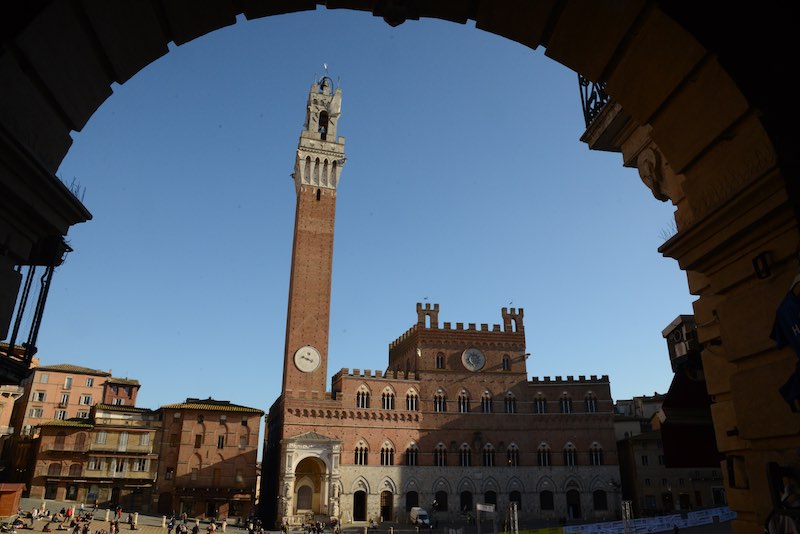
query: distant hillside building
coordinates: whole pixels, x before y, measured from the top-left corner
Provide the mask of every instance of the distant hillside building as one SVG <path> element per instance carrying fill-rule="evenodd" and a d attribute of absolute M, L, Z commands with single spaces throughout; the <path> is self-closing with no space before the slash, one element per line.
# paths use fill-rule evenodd
<path fill-rule="evenodd" d="M 192 517 L 223 518 L 230 520 L 246 518 L 252 512 L 255 502 L 256 471 L 260 421 L 264 411 L 219 400 L 189 398 L 185 402 L 163 406 L 159 410 L 162 420 L 162 430 L 159 453 L 157 509 L 160 514 L 185 513 Z"/>
<path fill-rule="evenodd" d="M 281 395 L 269 411 L 261 494 L 262 511 L 269 525 L 276 521 L 298 524 L 309 519 L 341 518 L 344 522 L 374 519 L 406 521 L 413 506 L 428 508 L 435 521 L 448 521 L 474 514 L 478 503 L 492 504 L 503 515 L 515 504 L 522 522 L 537 519 L 610 519 L 618 516 L 620 507 L 619 478 L 609 380 L 607 376 L 528 379 L 523 309 L 501 309 L 502 325 L 439 323 L 439 305 L 417 304 L 416 324 L 389 346 L 388 361 L 379 364 L 384 371 L 344 369 L 334 375 L 330 391 L 326 390 L 333 242 L 337 190 L 344 157 L 344 139 L 335 135 L 341 110 L 341 89 L 334 90 L 331 78 L 323 77 L 311 87 L 293 175 L 296 192 L 296 215 Z"/>

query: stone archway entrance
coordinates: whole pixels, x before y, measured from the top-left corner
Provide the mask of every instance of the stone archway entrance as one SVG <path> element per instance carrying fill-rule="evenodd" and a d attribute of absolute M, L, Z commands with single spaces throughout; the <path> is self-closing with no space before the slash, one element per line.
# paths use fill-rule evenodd
<path fill-rule="evenodd" d="M 671 193 L 651 167 L 659 158 L 647 156 L 643 177 L 657 196 L 668 195 L 678 206 L 678 234 L 661 248 L 689 273 L 690 290 L 700 298 L 695 306 L 702 342 L 714 347 L 704 354 L 704 363 L 711 366 L 709 392 L 716 397 L 717 434 L 726 437 L 720 449 L 737 452 L 729 458 L 729 471 L 741 476 L 728 482 L 743 497 L 737 500 L 753 519 L 739 522 L 757 530 L 770 510 L 767 500 L 750 496 L 750 487 L 765 487 L 766 462 L 792 463 L 798 443 L 798 423 L 780 399 L 756 407 L 746 401 L 754 385 L 772 392 L 786 377 L 794 363 L 790 351 L 776 352 L 768 338 L 770 318 L 798 267 L 796 119 L 792 113 L 794 97 L 782 78 L 793 51 L 782 39 L 792 18 L 776 7 L 745 6 L 710 15 L 700 6 L 682 7 L 666 2 L 577 3 L 569 2 L 507 4 L 487 1 L 438 5 L 427 2 L 342 2 L 337 7 L 371 11 L 393 25 L 429 16 L 460 22 L 475 20 L 476 26 L 532 48 L 545 45 L 548 56 L 592 79 L 608 81 L 607 90 L 634 120 L 648 129 L 676 177 Z M 110 94 L 112 83 L 122 83 L 166 52 L 168 40 L 181 45 L 212 30 L 235 23 L 240 10 L 247 19 L 317 8 L 305 1 L 228 3 L 208 11 L 156 8 L 150 3 L 134 3 L 124 9 L 108 10 L 103 3 L 79 3 L 56 0 L 36 5 L 19 18 L 8 16 L 2 66 L 2 97 L 0 235 L 5 235 L 0 280 L 12 280 L 15 267 L 42 261 L 43 245 L 62 238 L 71 226 L 90 217 L 53 177 L 70 144 L 70 132 L 79 129 Z M 613 143 L 613 128 L 597 149 L 626 151 Z M 639 146 L 626 154 L 626 164 L 639 166 Z M 7 317 L 14 304 L 0 301 L 0 316 Z M 68 50 L 51 43 L 82 43 Z"/>
<path fill-rule="evenodd" d="M 381 521 L 393 521 L 393 493 L 390 491 L 382 491 L 380 497 L 380 515 Z"/>
<path fill-rule="evenodd" d="M 353 493 L 353 521 L 366 521 L 367 517 L 367 493 L 363 490 L 359 490 Z"/>
<path fill-rule="evenodd" d="M 295 478 L 295 491 L 294 498 L 295 506 L 292 513 L 296 515 L 315 514 L 323 514 L 327 513 L 323 491 L 326 475 L 326 468 L 324 463 L 320 460 L 316 458 L 305 458 L 298 464 L 294 474 Z"/>
<path fill-rule="evenodd" d="M 567 516 L 570 519 L 577 519 L 581 518 L 581 513 L 580 492 L 575 489 L 571 489 L 566 492 Z"/>

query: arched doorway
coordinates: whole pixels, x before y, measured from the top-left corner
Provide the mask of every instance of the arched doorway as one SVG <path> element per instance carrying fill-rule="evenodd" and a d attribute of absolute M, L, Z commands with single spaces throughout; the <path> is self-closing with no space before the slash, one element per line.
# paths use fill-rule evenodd
<path fill-rule="evenodd" d="M 462 491 L 460 494 L 460 501 L 459 506 L 460 510 L 464 513 L 470 513 L 473 509 L 473 496 L 472 492 L 468 491 Z"/>
<path fill-rule="evenodd" d="M 353 495 L 353 521 L 366 521 L 367 517 L 367 496 L 366 492 L 362 490 L 357 490 Z"/>
<path fill-rule="evenodd" d="M 567 516 L 570 519 L 577 519 L 581 518 L 581 513 L 580 492 L 575 489 L 571 489 L 566 492 Z"/>
<path fill-rule="evenodd" d="M 434 501 L 435 505 L 434 507 L 436 511 L 448 511 L 448 496 L 447 492 L 443 491 L 437 491 L 435 495 L 435 499 Z"/>
<path fill-rule="evenodd" d="M 393 521 L 393 493 L 390 491 L 382 491 L 380 495 L 380 515 L 381 521 Z"/>
<path fill-rule="evenodd" d="M 325 492 L 323 487 L 325 480 L 326 466 L 319 458 L 308 457 L 300 461 L 295 469 L 294 504 L 293 514 L 307 514 L 326 513 L 327 502 L 324 502 Z"/>
<path fill-rule="evenodd" d="M 310 486 L 301 486 L 297 492 L 297 512 L 301 513 L 305 511 L 312 511 L 312 503 L 313 491 Z"/>
<path fill-rule="evenodd" d="M 412 507 L 416 507 L 419 506 L 419 497 L 418 492 L 414 491 L 410 491 L 406 493 L 406 504 L 405 508 L 406 512 L 410 511 Z"/>

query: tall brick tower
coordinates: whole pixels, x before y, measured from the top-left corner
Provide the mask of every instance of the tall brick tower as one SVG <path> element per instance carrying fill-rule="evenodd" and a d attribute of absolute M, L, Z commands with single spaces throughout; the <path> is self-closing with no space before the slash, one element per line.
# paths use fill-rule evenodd
<path fill-rule="evenodd" d="M 341 110 L 341 89 L 333 90 L 332 80 L 325 75 L 311 86 L 308 98 L 305 123 L 299 139 L 293 176 L 296 188 L 297 201 L 288 307 L 284 362 L 283 393 L 304 391 L 324 393 L 326 384 L 333 243 L 337 186 L 344 161 L 344 137 L 336 138 L 336 129 Z"/>

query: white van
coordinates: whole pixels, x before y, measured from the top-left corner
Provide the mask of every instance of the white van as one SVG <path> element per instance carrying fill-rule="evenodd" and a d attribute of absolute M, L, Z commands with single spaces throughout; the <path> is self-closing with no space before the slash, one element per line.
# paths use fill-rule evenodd
<path fill-rule="evenodd" d="M 428 514 L 425 510 L 420 507 L 412 507 L 410 511 L 410 515 L 411 523 L 415 525 L 419 526 L 430 527 L 430 519 Z"/>

